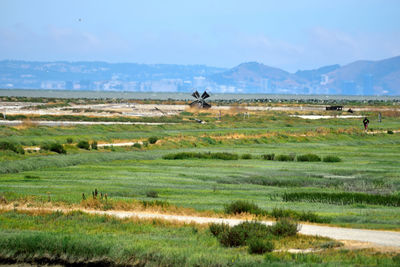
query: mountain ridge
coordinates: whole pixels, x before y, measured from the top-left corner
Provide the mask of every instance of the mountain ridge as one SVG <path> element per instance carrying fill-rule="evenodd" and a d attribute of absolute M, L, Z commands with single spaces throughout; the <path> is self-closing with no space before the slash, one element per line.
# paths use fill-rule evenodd
<path fill-rule="evenodd" d="M 400 95 L 400 56 L 373 61 L 369 60 L 358 60 L 342 66 L 337 64 L 324 66 L 309 70 L 299 70 L 293 74 L 282 69 L 266 65 L 255 61 L 242 63 L 232 68 L 220 68 L 201 65 L 157 64 L 125 63 L 109 63 L 102 61 L 80 61 L 76 62 L 64 61 L 38 61 L 4 60 L 0 61 L 0 88 L 11 89 L 42 89 L 95 90 L 127 91 L 182 92 L 190 91 L 194 88 L 201 90 L 206 88 L 214 92 L 223 93 L 276 93 L 299 94 L 342 94 L 365 95 Z"/>

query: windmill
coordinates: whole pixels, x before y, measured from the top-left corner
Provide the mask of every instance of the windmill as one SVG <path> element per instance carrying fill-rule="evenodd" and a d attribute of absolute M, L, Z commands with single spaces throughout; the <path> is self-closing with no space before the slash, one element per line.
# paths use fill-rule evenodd
<path fill-rule="evenodd" d="M 211 108 L 211 105 L 206 102 L 205 101 L 206 97 L 207 98 L 211 96 L 206 92 L 208 91 L 204 91 L 202 95 L 200 96 L 199 92 L 196 89 L 196 91 L 192 93 L 192 96 L 197 99 L 191 103 L 190 104 L 191 107 L 194 107 L 206 109 Z"/>

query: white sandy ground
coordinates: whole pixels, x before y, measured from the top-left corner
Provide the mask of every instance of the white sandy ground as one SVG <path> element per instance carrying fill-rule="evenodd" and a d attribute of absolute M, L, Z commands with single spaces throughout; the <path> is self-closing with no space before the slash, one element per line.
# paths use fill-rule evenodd
<path fill-rule="evenodd" d="M 313 235 L 331 238 L 337 240 L 356 241 L 370 244 L 369 247 L 388 247 L 393 248 L 396 250 L 400 249 L 400 232 L 391 231 L 375 230 L 357 229 L 336 227 L 305 224 L 300 224 L 300 229 L 299 233 L 306 235 Z M 206 224 L 213 223 L 224 223 L 233 226 L 245 221 L 241 219 L 214 218 L 210 217 L 200 217 L 181 215 L 173 215 L 154 213 L 131 211 L 107 211 L 91 210 L 77 209 L 37 208 L 27 208 L 21 207 L 17 210 L 36 210 L 55 211 L 60 210 L 65 212 L 75 210 L 80 210 L 89 214 L 106 215 L 113 216 L 119 218 L 159 219 L 171 221 L 178 221 L 188 223 Z M 272 225 L 274 221 L 260 221 L 267 225 Z M 0 208 L 7 209 L 13 209 L 11 206 L 1 207 Z"/>
<path fill-rule="evenodd" d="M 356 118 L 361 118 L 364 116 L 358 115 L 340 115 L 336 116 L 322 115 L 290 115 L 290 117 L 298 117 L 304 119 L 310 119 L 314 120 L 319 119 L 324 119 L 337 118 L 341 119 Z"/>

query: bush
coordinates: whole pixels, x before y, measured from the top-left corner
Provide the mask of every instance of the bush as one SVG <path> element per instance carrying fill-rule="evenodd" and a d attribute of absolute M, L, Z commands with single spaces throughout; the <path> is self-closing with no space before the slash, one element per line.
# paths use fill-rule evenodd
<path fill-rule="evenodd" d="M 280 161 L 294 161 L 295 157 L 295 155 L 277 155 L 275 158 L 275 160 Z"/>
<path fill-rule="evenodd" d="M 209 227 L 210 232 L 218 239 L 221 244 L 227 247 L 234 247 L 246 245 L 247 242 L 251 239 L 261 238 L 264 239 L 270 237 L 270 227 L 265 225 L 258 222 L 247 222 L 247 221 L 232 227 L 226 224 L 211 224 Z"/>
<path fill-rule="evenodd" d="M 296 235 L 299 229 L 298 228 L 298 224 L 286 218 L 281 218 L 283 219 L 279 219 L 271 228 L 271 233 L 276 236 L 284 236 L 284 237 L 288 236 L 292 236 Z"/>
<path fill-rule="evenodd" d="M 252 238 L 264 238 L 270 235 L 271 234 L 270 227 L 264 224 L 254 221 L 250 222 L 247 221 L 234 226 L 234 228 L 237 228 L 245 234 L 245 238 L 246 240 Z"/>
<path fill-rule="evenodd" d="M 53 143 L 49 145 L 49 149 L 48 150 L 61 154 L 66 154 L 66 151 L 62 144 L 57 143 Z"/>
<path fill-rule="evenodd" d="M 247 213 L 259 215 L 264 213 L 264 211 L 255 204 L 247 201 L 241 200 L 239 200 L 224 206 L 225 213 L 230 214 L 234 214 Z"/>
<path fill-rule="evenodd" d="M 97 150 L 98 149 L 98 145 L 97 141 L 93 141 L 91 144 L 91 149 Z"/>
<path fill-rule="evenodd" d="M 325 156 L 323 159 L 323 162 L 341 162 L 342 160 L 337 156 L 327 155 L 329 156 Z"/>
<path fill-rule="evenodd" d="M 210 159 L 235 160 L 239 158 L 237 154 L 228 153 L 224 152 L 210 153 L 211 152 L 206 153 L 186 152 L 179 152 L 181 153 L 176 153 L 168 154 L 163 156 L 163 159 L 174 160 L 178 160 L 191 158 Z"/>
<path fill-rule="evenodd" d="M 216 237 L 217 237 L 223 232 L 231 230 L 228 224 L 221 223 L 223 224 L 213 223 L 209 225 L 209 229 L 212 234 Z"/>
<path fill-rule="evenodd" d="M 316 162 L 321 161 L 321 159 L 318 155 L 312 154 L 303 154 L 305 155 L 301 155 L 297 156 L 297 161 L 302 162 Z"/>
<path fill-rule="evenodd" d="M 290 218 L 295 220 L 312 222 L 319 223 L 326 223 L 330 221 L 326 218 L 323 218 L 312 212 L 311 211 L 305 212 L 304 211 L 300 212 L 294 210 L 288 209 L 284 209 L 274 208 L 270 214 L 273 217 L 277 219 L 284 218 Z"/>
<path fill-rule="evenodd" d="M 233 227 L 226 231 L 221 232 L 218 236 L 219 242 L 226 247 L 236 247 L 245 245 L 246 239 L 246 234 L 241 228 L 237 227 Z"/>
<path fill-rule="evenodd" d="M 0 142 L 0 150 L 9 150 L 19 154 L 25 154 L 25 152 L 21 145 L 10 142 L 5 141 L 1 141 L 3 142 Z"/>
<path fill-rule="evenodd" d="M 80 141 L 79 141 L 77 145 L 78 148 L 89 150 L 90 146 L 88 141 L 82 141 L 84 140 Z"/>
<path fill-rule="evenodd" d="M 241 159 L 248 160 L 248 159 L 252 159 L 252 155 L 250 154 L 243 154 L 241 157 Z"/>
<path fill-rule="evenodd" d="M 395 133 L 391 130 L 389 130 L 388 129 L 387 134 L 393 134 Z"/>
<path fill-rule="evenodd" d="M 142 145 L 139 143 L 135 143 L 131 146 L 135 148 L 141 149 Z"/>
<path fill-rule="evenodd" d="M 378 195 L 362 193 L 356 193 L 346 192 L 336 193 L 314 192 L 294 192 L 292 193 L 284 193 L 282 197 L 283 201 L 291 201 L 296 202 L 298 201 L 324 203 L 342 205 L 363 204 L 367 204 L 387 206 L 391 206 L 400 207 L 400 195 Z"/>
<path fill-rule="evenodd" d="M 158 198 L 158 192 L 153 190 L 149 191 L 147 191 L 146 194 L 147 197 L 154 198 Z"/>
<path fill-rule="evenodd" d="M 265 160 L 274 160 L 275 156 L 275 154 L 273 153 L 271 154 L 266 154 L 262 155 L 262 158 Z"/>
<path fill-rule="evenodd" d="M 158 140 L 158 137 L 154 136 L 148 138 L 148 142 L 151 144 L 155 144 Z"/>
<path fill-rule="evenodd" d="M 73 143 L 73 139 L 71 138 L 67 138 L 66 140 L 68 144 L 72 144 Z"/>
<path fill-rule="evenodd" d="M 248 250 L 250 254 L 263 254 L 267 252 L 272 252 L 274 249 L 274 245 L 270 240 L 266 240 L 261 238 L 253 238 L 248 241 L 248 246 L 249 246 Z"/>

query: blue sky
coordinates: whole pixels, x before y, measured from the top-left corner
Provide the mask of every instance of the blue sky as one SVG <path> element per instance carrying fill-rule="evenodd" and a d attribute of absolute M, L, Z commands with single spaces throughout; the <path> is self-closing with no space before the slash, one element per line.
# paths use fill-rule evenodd
<path fill-rule="evenodd" d="M 199 1 L 169 0 L 126 1 L 118 0 L 109 1 L 93 0 L 0 0 L 0 59 L 88 61 L 189 64 L 202 64 L 224 67 L 232 67 L 243 62 L 256 61 L 290 71 L 313 68 L 331 64 L 344 64 L 361 59 L 375 60 L 400 55 L 400 0 L 329 0 L 284 0 L 276 1 L 248 0 L 244 1 L 228 0 L 205 0 Z"/>

